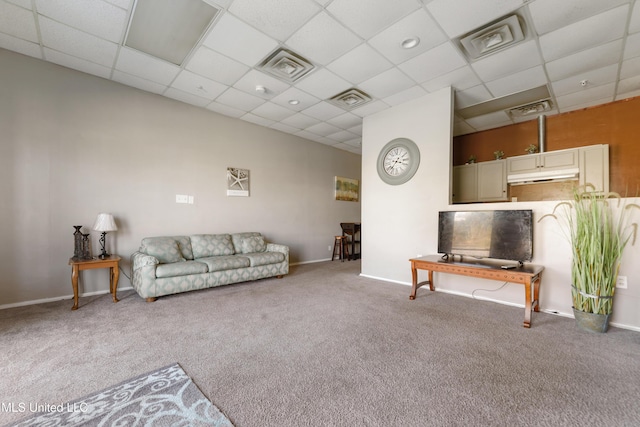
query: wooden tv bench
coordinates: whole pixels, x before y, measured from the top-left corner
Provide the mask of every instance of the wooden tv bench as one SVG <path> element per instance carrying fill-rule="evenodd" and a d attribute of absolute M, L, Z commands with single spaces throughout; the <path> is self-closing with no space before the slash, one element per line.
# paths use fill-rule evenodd
<path fill-rule="evenodd" d="M 423 257 L 410 259 L 412 275 L 412 288 L 410 300 L 415 300 L 418 288 L 425 284 L 429 284 L 431 292 L 435 290 L 433 279 L 433 272 L 447 273 L 515 283 L 524 285 L 525 291 L 525 308 L 524 327 L 531 328 L 531 314 L 532 310 L 539 312 L 539 290 L 544 266 L 526 264 L 510 269 L 503 269 L 504 262 L 486 259 L 480 260 L 475 259 L 459 261 L 453 261 L 451 257 L 445 259 L 440 255 L 430 255 Z M 418 283 L 418 270 L 428 270 L 428 281 Z"/>

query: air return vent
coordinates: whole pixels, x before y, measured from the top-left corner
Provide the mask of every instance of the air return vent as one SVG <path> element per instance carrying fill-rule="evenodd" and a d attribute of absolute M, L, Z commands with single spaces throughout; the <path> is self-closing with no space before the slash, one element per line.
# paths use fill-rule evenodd
<path fill-rule="evenodd" d="M 541 101 L 525 105 L 513 108 L 508 110 L 509 115 L 513 118 L 526 116 L 546 112 L 551 110 L 552 104 L 550 100 Z"/>
<path fill-rule="evenodd" d="M 351 110 L 359 107 L 371 101 L 372 100 L 371 96 L 360 90 L 355 88 L 351 88 L 329 99 L 328 101 L 342 108 L 347 110 Z"/>
<path fill-rule="evenodd" d="M 308 60 L 287 49 L 280 48 L 274 52 L 261 63 L 259 68 L 263 71 L 286 82 L 291 83 L 295 82 L 315 69 L 315 66 Z"/>
<path fill-rule="evenodd" d="M 498 21 L 478 29 L 461 38 L 459 41 L 468 57 L 472 59 L 476 59 L 515 44 L 525 39 L 525 35 L 517 15 L 512 15 Z"/>

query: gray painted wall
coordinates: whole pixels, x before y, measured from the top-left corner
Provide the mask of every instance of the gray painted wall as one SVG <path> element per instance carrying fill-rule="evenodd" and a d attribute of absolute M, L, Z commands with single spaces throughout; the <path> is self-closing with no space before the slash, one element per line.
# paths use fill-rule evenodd
<path fill-rule="evenodd" d="M 331 258 L 328 247 L 339 232 L 340 221 L 360 221 L 360 202 L 334 201 L 334 176 L 361 179 L 361 157 L 357 155 L 121 85 L 113 82 L 0 49 L 0 198 L 0 233 L 3 243 L 0 247 L 0 306 L 71 296 L 69 257 L 73 255 L 73 225 L 84 225 L 87 232 L 100 212 L 114 213 L 119 230 L 106 236 L 110 250 L 124 257 L 123 269 L 128 275 L 130 255 L 146 236 L 259 231 L 270 241 L 290 245 L 292 263 L 311 262 Z M 250 197 L 226 197 L 226 170 L 228 166 L 249 169 L 251 182 Z M 91 293 L 108 290 L 108 271 L 103 269 L 82 272 L 81 292 Z M 176 194 L 193 195 L 194 205 L 175 203 Z M 98 232 L 91 232 L 94 255 L 99 253 Z M 130 286 L 128 278 L 121 274 L 120 289 Z"/>

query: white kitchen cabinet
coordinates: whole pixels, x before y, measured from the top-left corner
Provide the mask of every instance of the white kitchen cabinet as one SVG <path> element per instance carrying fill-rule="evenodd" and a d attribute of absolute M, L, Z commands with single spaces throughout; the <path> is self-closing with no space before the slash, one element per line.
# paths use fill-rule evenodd
<path fill-rule="evenodd" d="M 609 192 L 609 146 L 606 144 L 583 147 L 579 149 L 580 174 L 579 179 L 580 185 L 591 184 L 595 187 L 595 191 L 605 192 Z"/>

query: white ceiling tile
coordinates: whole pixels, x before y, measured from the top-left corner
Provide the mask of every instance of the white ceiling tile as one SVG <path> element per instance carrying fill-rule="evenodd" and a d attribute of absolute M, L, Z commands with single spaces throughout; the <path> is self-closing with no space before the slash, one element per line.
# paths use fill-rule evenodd
<path fill-rule="evenodd" d="M 373 101 L 366 104 L 361 107 L 351 110 L 352 113 L 357 115 L 361 117 L 364 117 L 368 115 L 374 114 L 389 108 L 389 105 L 382 101 L 378 100 L 377 101 Z"/>
<path fill-rule="evenodd" d="M 250 68 L 243 64 L 214 51 L 206 47 L 202 46 L 196 50 L 196 51 L 185 66 L 186 69 L 202 76 L 228 85 L 232 85 L 245 74 L 247 73 Z"/>
<path fill-rule="evenodd" d="M 434 92 L 443 88 L 451 86 L 458 90 L 464 90 L 482 84 L 473 70 L 468 66 L 464 66 L 441 76 L 423 83 L 421 86 L 430 92 Z"/>
<path fill-rule="evenodd" d="M 630 21 L 629 24 L 629 33 L 633 33 L 638 32 L 640 31 L 640 2 L 636 1 L 633 8 Z"/>
<path fill-rule="evenodd" d="M 208 47 L 231 58 L 251 67 L 257 64 L 277 47 L 278 43 L 273 39 L 267 36 L 228 13 L 224 13 L 205 38 L 203 44 Z"/>
<path fill-rule="evenodd" d="M 256 70 L 251 70 L 235 83 L 233 87 L 244 91 L 252 95 L 258 96 L 265 99 L 270 99 L 289 88 L 290 85 Z M 261 93 L 255 90 L 257 86 L 262 86 L 267 89 L 265 93 Z"/>
<path fill-rule="evenodd" d="M 328 65 L 327 68 L 336 74 L 356 85 L 392 67 L 392 64 L 367 44 L 362 44 Z"/>
<path fill-rule="evenodd" d="M 167 86 L 173 81 L 180 71 L 179 67 L 175 65 L 129 48 L 121 47 L 118 56 L 116 63 L 115 68 L 128 74 L 136 76 Z"/>
<path fill-rule="evenodd" d="M 622 40 L 617 40 L 612 42 L 552 61 L 546 64 L 547 73 L 551 81 L 555 81 L 593 69 L 601 68 L 614 63 L 618 63 L 622 54 Z"/>
<path fill-rule="evenodd" d="M 609 66 L 598 69 L 592 70 L 564 79 L 557 81 L 552 84 L 553 92 L 556 96 L 561 96 L 576 92 L 583 91 L 591 87 L 607 84 L 615 81 L 618 74 L 618 64 L 614 64 Z M 587 81 L 587 86 L 582 86 L 581 82 L 585 80 Z"/>
<path fill-rule="evenodd" d="M 411 100 L 416 99 L 427 94 L 427 91 L 421 87 L 416 85 L 410 88 L 384 98 L 383 101 L 387 104 L 391 106 L 395 106 Z"/>
<path fill-rule="evenodd" d="M 351 140 L 357 139 L 357 135 L 354 134 L 345 130 L 341 130 L 341 131 L 328 135 L 328 138 L 340 142 L 345 142 Z"/>
<path fill-rule="evenodd" d="M 317 3 L 323 6 L 325 6 L 330 2 L 333 0 L 313 0 Z"/>
<path fill-rule="evenodd" d="M 101 0 L 36 0 L 36 4 L 38 13 L 61 23 L 75 28 L 98 37 L 117 43 L 121 41 L 127 22 L 127 12 L 121 8 L 112 5 Z"/>
<path fill-rule="evenodd" d="M 349 112 L 346 112 L 342 114 L 327 120 L 327 123 L 338 127 L 342 129 L 349 129 L 362 124 L 362 118 L 353 114 Z"/>
<path fill-rule="evenodd" d="M 529 3 L 529 9 L 537 34 L 542 35 L 581 20 L 592 16 L 604 11 L 628 2 L 630 0 L 565 0 L 561 1 L 553 0 L 538 0 Z"/>
<path fill-rule="evenodd" d="M 30 0 L 6 0 L 7 3 L 9 3 L 17 5 L 26 9 L 32 10 L 32 1 Z"/>
<path fill-rule="evenodd" d="M 541 58 L 535 41 L 531 40 L 506 49 L 481 59 L 473 63 L 472 67 L 481 79 L 488 81 L 494 80 L 500 77 L 527 69 L 543 63 Z"/>
<path fill-rule="evenodd" d="M 480 1 L 458 0 L 433 0 L 426 7 L 438 21 L 445 31 L 451 37 L 456 37 L 479 27 L 483 26 L 496 19 L 513 11 L 522 6 L 522 0 L 484 0 Z"/>
<path fill-rule="evenodd" d="M 480 85 L 464 90 L 456 91 L 454 99 L 455 99 L 455 108 L 462 108 L 477 104 L 491 99 L 493 98 L 491 94 L 484 85 Z"/>
<path fill-rule="evenodd" d="M 229 11 L 240 17 L 246 22 L 262 31 L 268 35 L 278 40 L 283 41 L 293 34 L 300 26 L 318 12 L 320 8 L 318 4 L 311 0 L 262 0 L 257 2 L 254 0 L 235 0 L 230 7 Z"/>
<path fill-rule="evenodd" d="M 637 34 L 628 35 L 625 42 L 624 52 L 623 59 L 629 59 L 635 57 L 640 56 L 640 33 L 635 33 Z"/>
<path fill-rule="evenodd" d="M 267 102 L 257 107 L 250 112 L 254 114 L 271 120 L 280 121 L 296 113 L 291 110 L 271 102 Z"/>
<path fill-rule="evenodd" d="M 540 37 L 540 44 L 543 56 L 548 61 L 558 59 L 577 52 L 621 38 L 623 36 L 627 18 L 628 4 L 591 17 L 546 34 Z"/>
<path fill-rule="evenodd" d="M 116 44 L 58 23 L 42 16 L 39 21 L 44 46 L 80 58 L 108 67 L 112 67 L 116 56 L 118 45 Z"/>
<path fill-rule="evenodd" d="M 604 104 L 612 102 L 612 100 L 609 96 L 605 98 L 586 101 L 582 103 L 568 106 L 564 108 L 560 111 L 562 113 L 589 108 L 595 106 Z"/>
<path fill-rule="evenodd" d="M 239 118 L 245 114 L 246 112 L 214 101 L 205 107 L 209 110 L 223 115 L 236 118 Z"/>
<path fill-rule="evenodd" d="M 319 123 L 320 121 L 317 119 L 312 118 L 301 113 L 297 113 L 281 121 L 282 123 L 293 127 L 299 129 L 304 129 Z"/>
<path fill-rule="evenodd" d="M 269 127 L 275 123 L 273 120 L 271 120 L 255 115 L 251 113 L 249 113 L 242 116 L 241 119 L 245 121 L 253 123 L 261 126 L 268 127 Z"/>
<path fill-rule="evenodd" d="M 321 100 L 295 87 L 291 87 L 271 99 L 271 101 L 286 108 L 297 111 L 301 111 L 320 102 Z M 293 105 L 288 101 L 297 100 L 299 104 Z"/>
<path fill-rule="evenodd" d="M 369 44 L 379 51 L 395 64 L 399 64 L 441 44 L 447 40 L 446 36 L 431 17 L 428 15 L 424 9 L 419 9 L 383 31 L 369 40 Z M 419 38 L 420 42 L 416 47 L 410 49 L 406 49 L 401 46 L 402 41 L 410 37 L 415 37 Z"/>
<path fill-rule="evenodd" d="M 361 136 L 350 140 L 343 141 L 345 142 L 343 143 L 354 147 L 361 148 L 362 144 L 362 140 Z"/>
<path fill-rule="evenodd" d="M 303 56 L 322 65 L 326 65 L 361 43 L 362 40 L 323 11 L 314 17 L 287 40 L 287 45 Z"/>
<path fill-rule="evenodd" d="M 615 93 L 615 83 L 612 83 L 585 89 L 585 90 L 561 96 L 557 96 L 556 99 L 558 108 L 562 111 L 566 111 L 570 107 L 579 105 L 581 106 L 587 104 L 594 99 L 602 99 L 607 98 L 609 102 L 613 101 Z"/>
<path fill-rule="evenodd" d="M 196 74 L 189 71 L 183 70 L 176 78 L 171 85 L 172 87 L 199 97 L 205 98 L 209 100 L 215 99 L 227 89 L 227 86 Z"/>
<path fill-rule="evenodd" d="M 508 95 L 547 84 L 547 79 L 543 66 L 537 66 L 527 70 L 521 71 L 487 83 L 485 84 L 495 98 Z"/>
<path fill-rule="evenodd" d="M 368 38 L 372 36 L 401 18 L 420 7 L 420 5 L 414 0 L 335 0 L 326 8 L 329 12 L 346 26 L 359 35 L 364 38 Z"/>
<path fill-rule="evenodd" d="M 265 100 L 256 96 L 250 95 L 235 88 L 231 87 L 215 100 L 217 102 L 234 108 L 246 111 L 250 111 L 265 102 Z"/>
<path fill-rule="evenodd" d="M 314 72 L 297 83 L 296 86 L 300 89 L 307 92 L 316 97 L 322 100 L 329 98 L 344 91 L 352 86 L 349 82 L 337 76 L 328 70 L 323 68 Z"/>
<path fill-rule="evenodd" d="M 640 96 L 640 85 L 638 85 L 638 89 L 630 92 L 620 93 L 616 96 L 615 100 L 623 100 L 635 97 Z M 640 83 L 640 76 L 638 79 L 638 83 Z"/>
<path fill-rule="evenodd" d="M 60 52 L 45 48 L 44 51 L 44 57 L 47 61 L 73 69 L 104 78 L 109 78 L 111 73 L 111 69 L 92 62 L 86 61 Z"/>
<path fill-rule="evenodd" d="M 632 96 L 631 94 L 636 92 L 640 90 L 640 76 L 635 76 L 630 78 L 620 80 L 618 86 L 618 94 L 626 94 L 627 97 Z"/>
<path fill-rule="evenodd" d="M 421 83 L 428 81 L 466 65 L 465 61 L 451 43 L 447 42 L 403 63 L 398 67 L 402 70 L 417 82 Z"/>
<path fill-rule="evenodd" d="M 394 67 L 360 84 L 359 87 L 372 96 L 376 98 L 385 98 L 394 94 L 405 90 L 416 85 L 416 83 L 397 68 Z"/>
<path fill-rule="evenodd" d="M 206 3 L 219 9 L 228 9 L 233 0 L 201 0 Z"/>
<path fill-rule="evenodd" d="M 341 131 L 341 129 L 327 123 L 319 123 L 309 127 L 305 129 L 307 131 L 317 135 L 323 136 L 327 136 L 334 133 Z"/>
<path fill-rule="evenodd" d="M 469 124 L 464 121 L 463 121 L 458 120 L 454 121 L 454 127 L 453 132 L 454 136 L 464 135 L 467 134 L 475 132 L 475 129 L 469 125 Z"/>
<path fill-rule="evenodd" d="M 33 16 L 33 12 L 22 8 L 15 5 L 4 2 L 0 2 L 0 32 L 17 38 L 32 42 L 38 43 L 38 36 L 36 27 Z"/>
<path fill-rule="evenodd" d="M 361 136 L 363 131 L 363 124 L 361 120 L 360 124 L 351 128 L 347 129 L 348 130 L 353 133 Z"/>
<path fill-rule="evenodd" d="M 42 51 L 39 44 L 31 42 L 18 38 L 4 34 L 0 33 L 0 48 L 6 49 L 12 51 L 25 55 L 31 56 L 42 60 Z"/>
<path fill-rule="evenodd" d="M 164 92 L 164 96 L 192 105 L 199 107 L 204 107 L 211 102 L 209 99 L 204 98 L 184 92 L 174 88 L 169 88 Z"/>
<path fill-rule="evenodd" d="M 302 110 L 302 113 L 308 116 L 324 121 L 342 114 L 346 111 L 332 104 L 323 101 L 310 107 L 306 109 Z"/>
<path fill-rule="evenodd" d="M 625 79 L 633 77 L 640 75 L 640 57 L 636 57 L 631 59 L 630 59 L 623 62 L 620 72 L 620 79 Z"/>
<path fill-rule="evenodd" d="M 512 124 L 511 120 L 507 113 L 503 111 L 499 111 L 492 113 L 467 119 L 467 123 L 477 130 L 483 130 L 505 125 Z"/>
<path fill-rule="evenodd" d="M 114 81 L 152 93 L 158 94 L 162 94 L 167 88 L 167 86 L 154 82 L 116 70 L 114 70 L 112 78 Z"/>
<path fill-rule="evenodd" d="M 273 129 L 278 130 L 282 132 L 290 134 L 294 134 L 300 130 L 300 129 L 289 126 L 279 122 L 275 123 L 270 126 Z"/>

